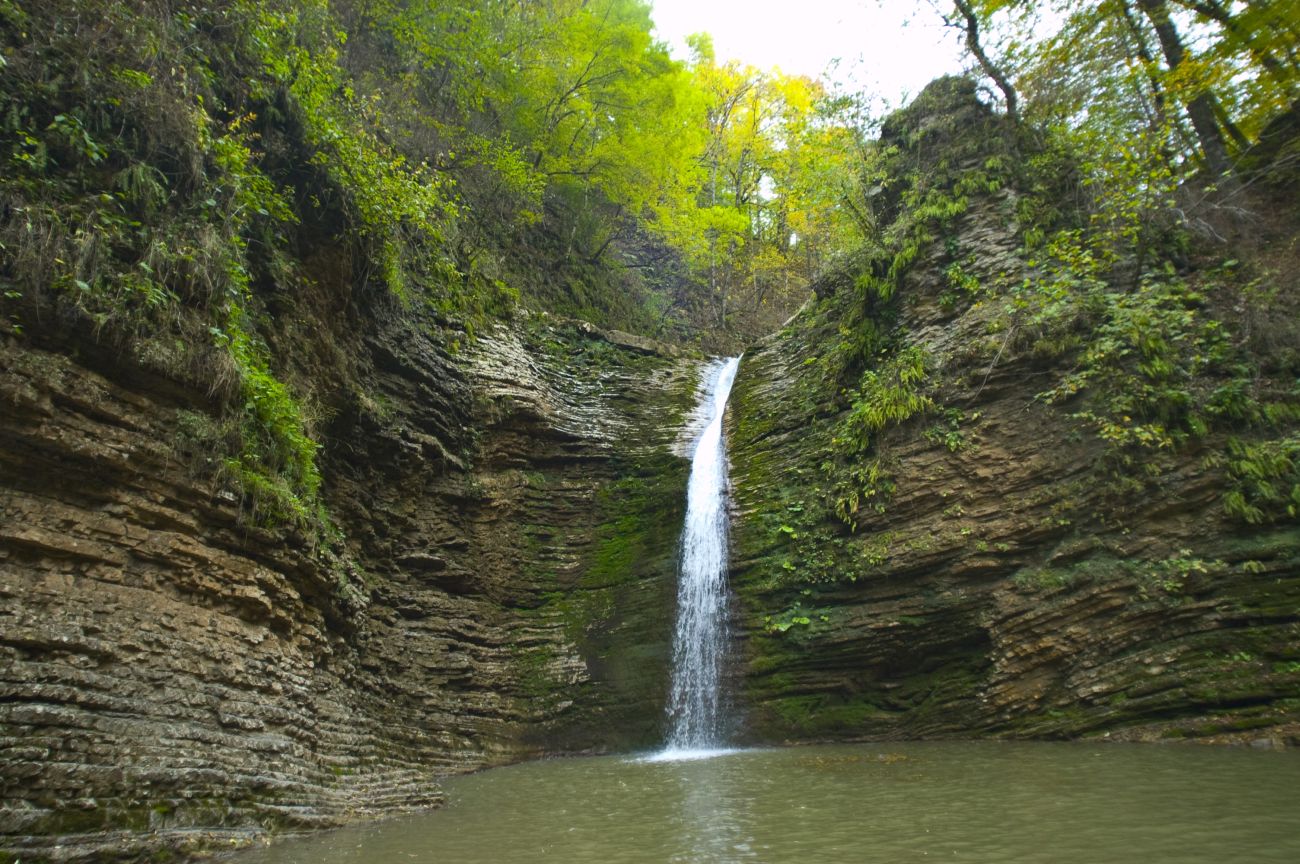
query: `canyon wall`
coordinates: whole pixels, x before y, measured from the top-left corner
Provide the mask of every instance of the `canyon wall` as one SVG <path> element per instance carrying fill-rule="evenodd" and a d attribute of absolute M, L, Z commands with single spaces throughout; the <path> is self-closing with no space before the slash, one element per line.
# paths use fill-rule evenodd
<path fill-rule="evenodd" d="M 729 424 L 735 496 L 733 574 L 743 639 L 735 683 L 757 741 L 986 735 L 1247 741 L 1272 748 L 1300 738 L 1300 529 L 1295 518 L 1295 465 L 1286 455 L 1261 467 L 1242 454 L 1291 452 L 1295 445 L 1296 237 L 1286 187 L 1252 204 L 1276 220 L 1255 220 L 1235 244 L 1208 241 L 1138 289 L 1134 262 L 1123 259 L 1089 284 L 1076 263 L 1056 272 L 1048 249 L 1028 250 L 1025 203 L 1048 193 L 1019 167 L 1049 160 L 1039 139 L 1009 128 L 959 79 L 942 79 L 885 123 L 879 148 L 890 170 L 875 194 L 881 237 L 917 239 L 896 256 L 888 245 L 828 274 L 801 315 L 747 353 L 736 382 Z M 836 355 L 862 333 L 869 356 L 846 378 Z M 1272 511 L 1239 506 L 1253 494 L 1279 502 Z M 1225 399 L 1250 393 L 1229 412 Z M 1252 285 L 1235 273 L 1250 266 Z"/>
<path fill-rule="evenodd" d="M 698 361 L 656 352 L 652 343 L 541 318 L 497 328 L 456 358 L 402 315 L 373 325 L 353 353 L 367 384 L 363 395 L 341 396 L 324 424 L 324 496 L 339 537 L 327 547 L 293 528 L 260 525 L 210 467 L 206 428 L 215 422 L 207 392 L 86 342 L 42 348 L 14 337 L 5 339 L 0 384 L 0 687 L 0 846 L 7 860 L 103 860 L 245 840 L 266 830 L 299 830 L 435 804 L 440 776 L 551 752 L 644 746 L 658 739 L 669 653 L 674 559 L 687 467 L 677 440 L 695 396 Z"/>
<path fill-rule="evenodd" d="M 973 384 L 951 395 L 969 417 L 956 450 L 922 421 L 887 435 L 897 487 L 891 501 L 853 530 L 811 505 L 828 494 L 820 462 L 835 419 L 806 394 L 820 392 L 816 367 L 803 362 L 817 351 L 817 341 L 787 334 L 748 352 L 733 398 L 731 458 L 735 500 L 733 584 L 740 600 L 744 658 L 738 673 L 752 736 L 764 741 L 949 736 L 1194 738 L 1296 743 L 1300 732 L 1300 533 L 1293 526 L 1244 530 L 1226 523 L 1220 503 L 1221 477 L 1194 457 L 1182 460 L 1145 493 L 1125 498 L 1097 462 L 1101 447 L 1062 412 L 1033 399 L 1038 375 L 1028 362 L 1005 363 L 984 378 L 985 368 L 972 368 Z M 814 582 L 797 578 L 811 569 L 827 573 Z"/>
<path fill-rule="evenodd" d="M 329 237 L 304 229 L 293 247 L 309 277 L 283 282 L 269 269 L 246 299 L 266 354 L 231 376 L 230 341 L 209 313 L 177 304 L 158 333 L 126 318 L 108 326 L 72 301 L 31 292 L 0 333 L 0 862 L 138 859 L 436 805 L 439 777 L 544 754 L 646 748 L 660 740 L 670 655 L 675 560 L 688 468 L 685 452 L 702 359 L 638 337 L 539 315 L 452 325 L 428 303 L 377 290 Z M 885 236 L 916 242 L 820 280 L 804 313 L 744 354 L 727 415 L 732 477 L 736 660 L 729 672 L 739 737 L 756 742 L 972 736 L 1209 740 L 1285 747 L 1300 736 L 1300 528 L 1256 483 L 1245 522 L 1224 505 L 1246 451 L 1285 456 L 1295 439 L 1295 357 L 1269 345 L 1300 345 L 1295 291 L 1279 291 L 1252 324 L 1239 283 L 1210 284 L 1188 263 L 1173 315 L 1251 333 L 1228 346 L 1256 365 L 1209 380 L 1174 381 L 1190 400 L 1245 393 L 1279 407 L 1277 428 L 1218 419 L 1155 448 L 1099 436 L 1095 399 L 1130 395 L 1099 365 L 1086 393 L 1061 395 L 1101 327 L 1086 307 L 1054 330 L 1018 306 L 1042 268 L 1029 261 L 1006 134 L 970 83 L 948 78 L 885 126 L 885 150 L 909 162 L 876 192 Z M 232 473 L 240 463 L 275 474 L 276 462 L 254 451 L 265 430 L 232 444 L 230 425 L 271 369 L 296 400 L 293 430 L 320 442 L 322 521 L 276 519 Z M 1093 297 L 1116 308 L 1144 293 L 1105 285 Z M 886 420 L 846 422 L 888 403 Z M 1152 433 L 1120 416 L 1116 434 Z M 1279 457 L 1267 469 L 1282 478 L 1296 463 Z M 862 398 L 870 375 L 885 402 Z M 1295 230 L 1277 229 L 1294 257 Z"/>

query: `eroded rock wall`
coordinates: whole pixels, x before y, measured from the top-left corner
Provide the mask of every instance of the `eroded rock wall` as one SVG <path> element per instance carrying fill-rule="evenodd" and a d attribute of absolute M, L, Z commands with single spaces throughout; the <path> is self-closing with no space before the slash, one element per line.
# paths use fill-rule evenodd
<path fill-rule="evenodd" d="M 697 362 L 540 320 L 484 336 L 466 356 L 452 357 L 415 325 L 397 320 L 375 328 L 355 350 L 365 394 L 342 394 L 325 426 L 325 496 L 346 553 L 314 547 L 295 529 L 257 527 L 209 467 L 202 429 L 214 410 L 203 388 L 153 375 L 125 359 L 6 340 L 0 367 L 0 594 L 0 851 L 20 860 L 97 860 L 238 840 L 263 831 L 316 827 L 438 802 L 437 777 L 547 752 L 645 744 L 656 738 L 666 680 L 675 546 L 687 465 L 672 449 L 696 388 Z"/>
<path fill-rule="evenodd" d="M 1293 518 L 1231 519 L 1225 505 L 1230 428 L 1188 434 L 1182 444 L 1121 450 L 1100 434 L 1089 397 L 1042 396 L 1087 362 L 1076 346 L 1096 338 L 1081 322 L 1055 345 L 1035 327 L 1033 285 L 1044 264 L 1025 251 L 1023 178 L 989 182 L 995 168 L 1009 164 L 1008 132 L 965 82 L 943 78 L 885 124 L 880 150 L 903 172 L 871 191 L 883 238 L 913 237 L 916 245 L 890 260 L 890 248 L 815 285 L 818 296 L 788 327 L 746 352 L 735 384 L 728 424 L 735 495 L 733 581 L 738 598 L 741 662 L 735 686 L 749 708 L 748 728 L 757 740 L 991 735 L 1036 737 L 1189 738 L 1293 745 L 1300 736 L 1300 529 Z M 865 369 L 885 367 L 903 348 L 924 359 L 925 410 L 891 408 L 896 418 L 870 427 L 870 450 L 850 456 L 863 473 L 845 483 L 845 435 L 862 434 L 846 424 L 862 367 L 846 380 L 835 356 L 855 330 L 878 329 Z M 1252 322 L 1231 318 L 1250 302 L 1185 261 L 1186 279 L 1205 289 L 1178 312 L 1218 318 L 1210 326 L 1231 332 L 1278 393 L 1292 388 L 1295 374 L 1271 345 L 1248 348 Z M 1120 298 L 1136 283 L 1133 261 L 1108 274 Z M 1290 321 L 1295 295 L 1281 283 L 1274 318 Z M 1282 262 L 1296 237 L 1283 221 L 1275 231 Z M 917 211 L 941 211 L 936 199 L 958 214 L 927 224 Z M 1156 321 L 1135 319 L 1130 329 L 1159 339 Z M 1140 396 L 1129 397 L 1130 412 L 1145 410 Z M 895 376 L 878 390 L 906 388 Z"/>
<path fill-rule="evenodd" d="M 1300 668 L 1295 661 L 1300 625 L 1300 534 L 1293 527 L 1241 530 L 1225 523 L 1216 473 L 1189 458 L 1163 478 L 1158 489 L 1132 500 L 1114 500 L 1096 466 L 1097 448 L 1064 414 L 1033 399 L 1031 365 L 1008 363 L 964 394 L 964 442 L 954 451 L 919 423 L 895 429 L 886 437 L 898 488 L 889 503 L 854 532 L 832 518 L 802 519 L 829 490 L 817 456 L 827 448 L 835 419 L 807 394 L 824 392 L 817 367 L 803 363 L 819 345 L 788 334 L 747 353 L 733 396 L 731 459 L 736 501 L 733 583 L 739 596 L 745 660 L 738 683 L 750 707 L 750 728 L 762 740 L 997 735 L 1036 737 L 1197 737 L 1294 742 L 1300 731 Z M 827 580 L 808 583 L 790 578 L 791 571 L 826 566 Z"/>

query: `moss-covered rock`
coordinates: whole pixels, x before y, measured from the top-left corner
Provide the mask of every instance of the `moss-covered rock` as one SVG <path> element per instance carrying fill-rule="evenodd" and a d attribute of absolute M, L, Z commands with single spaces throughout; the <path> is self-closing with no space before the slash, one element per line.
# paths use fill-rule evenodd
<path fill-rule="evenodd" d="M 728 423 L 735 499 L 733 572 L 750 735 L 760 740 L 964 735 L 1255 738 L 1294 740 L 1300 731 L 1293 645 L 1300 628 L 1300 524 L 1282 512 L 1291 482 L 1281 442 L 1296 434 L 1292 382 L 1270 370 L 1287 365 L 1285 339 L 1268 346 L 1241 338 L 1232 365 L 1208 362 L 1236 314 L 1190 289 L 1226 278 L 1214 251 L 1169 282 L 1135 295 L 1099 280 L 1090 308 L 1063 322 L 1032 291 L 1047 252 L 1026 253 L 1026 200 L 1042 193 L 1043 174 L 1010 160 L 1043 145 L 1025 132 L 1012 137 L 966 83 L 941 80 L 884 124 L 876 167 L 886 174 L 874 199 L 879 234 L 816 285 L 820 297 L 780 332 L 747 351 L 735 384 Z M 1255 424 L 1213 412 L 1238 369 L 1263 370 L 1242 386 L 1275 411 L 1276 420 Z M 1275 497 L 1257 513 L 1229 505 L 1242 476 L 1275 470 L 1267 482 Z M 1129 369 L 1123 358 L 1157 356 L 1168 366 Z M 1091 342 L 1115 352 L 1115 364 L 1084 353 Z M 1080 385 L 1084 395 L 1052 396 L 1062 381 Z M 1160 445 L 1142 440 L 1143 431 L 1167 435 Z M 1234 435 L 1266 443 L 1236 446 Z M 1112 278 L 1131 278 L 1129 261 Z"/>

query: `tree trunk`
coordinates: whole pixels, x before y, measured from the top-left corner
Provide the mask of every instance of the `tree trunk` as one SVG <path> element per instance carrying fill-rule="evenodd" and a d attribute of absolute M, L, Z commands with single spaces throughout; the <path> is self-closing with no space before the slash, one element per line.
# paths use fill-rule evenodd
<path fill-rule="evenodd" d="M 1217 121 L 1213 96 L 1208 90 L 1202 89 L 1188 96 L 1184 96 L 1183 101 L 1200 145 L 1206 166 L 1215 177 L 1224 177 L 1232 167 L 1222 129 Z M 1138 0 L 1138 4 L 1151 23 L 1157 35 L 1167 64 L 1171 72 L 1176 71 L 1182 64 L 1187 54 L 1179 34 L 1170 15 L 1166 0 Z"/>
<path fill-rule="evenodd" d="M 1168 94 L 1157 72 L 1158 66 L 1145 33 L 1128 0 L 1119 0 L 1119 8 L 1125 21 L 1127 31 L 1134 44 L 1135 55 L 1142 61 L 1155 110 L 1153 129 L 1166 129 L 1177 138 L 1178 145 L 1188 151 L 1194 151 L 1198 146 L 1180 111 L 1170 112 Z M 1167 161 L 1173 162 L 1173 153 L 1163 144 L 1161 150 Z"/>
<path fill-rule="evenodd" d="M 979 64 L 983 72 L 993 80 L 1004 96 L 1007 116 L 1013 123 L 1018 121 L 1018 99 L 1016 91 L 1004 73 L 984 51 L 980 41 L 978 16 L 968 0 L 955 0 L 956 7 L 964 19 L 964 28 L 966 35 L 966 45 Z"/>

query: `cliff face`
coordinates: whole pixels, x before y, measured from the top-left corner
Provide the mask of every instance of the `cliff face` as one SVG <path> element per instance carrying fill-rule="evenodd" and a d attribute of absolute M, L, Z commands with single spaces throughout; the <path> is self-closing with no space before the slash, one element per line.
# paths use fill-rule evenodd
<path fill-rule="evenodd" d="M 687 463 L 681 446 L 701 362 L 639 338 L 536 316 L 466 339 L 422 293 L 400 300 L 370 283 L 373 261 L 322 228 L 319 215 L 284 241 L 299 269 L 252 264 L 238 316 L 184 301 L 120 321 L 44 289 L 18 294 L 0 337 L 0 860 L 112 860 L 436 804 L 438 776 L 550 753 L 647 746 L 660 738 Z M 1230 476 L 1257 443 L 1273 477 L 1300 466 L 1294 399 L 1272 402 L 1289 438 L 1278 449 L 1260 429 L 1207 428 L 1155 449 L 1116 448 L 1100 436 L 1092 396 L 1041 398 L 1071 380 L 1096 322 L 1053 331 L 1011 289 L 1035 270 L 1022 251 L 1021 191 L 992 181 L 1009 154 L 987 149 L 1004 131 L 972 94 L 950 81 L 936 88 L 937 110 L 913 110 L 885 126 L 891 148 L 913 163 L 918 189 L 893 179 L 879 190 L 878 213 L 913 244 L 817 284 L 818 303 L 744 357 L 728 414 L 735 507 L 733 563 L 740 657 L 734 672 L 746 733 L 755 740 L 961 735 L 1167 737 L 1294 742 L 1300 730 L 1300 531 L 1258 482 Z M 1226 409 L 1295 385 L 1296 355 L 1253 367 L 1250 388 L 1228 375 L 1210 385 Z M 296 484 L 280 504 L 323 505 L 328 519 L 285 524 L 249 507 L 259 488 L 287 477 Z M 1294 292 L 1277 291 L 1272 319 L 1253 322 L 1257 341 L 1300 346 Z M 1228 290 L 1179 300 L 1175 324 L 1245 300 Z M 983 172 L 966 202 L 917 191 L 954 173 Z M 1230 518 L 1223 491 L 1243 485 L 1251 521 Z M 851 369 L 834 358 L 853 334 L 872 329 Z M 947 215 L 941 232 L 907 223 L 909 208 Z M 853 372 L 888 398 L 852 401 Z M 1157 434 L 1124 414 L 1114 435 Z M 850 418 L 887 404 L 888 422 Z M 1099 288 L 1102 309 L 1132 311 Z M 1092 381 L 1127 370 L 1096 365 Z M 892 295 L 878 287 L 906 271 Z"/>
<path fill-rule="evenodd" d="M 657 737 L 666 683 L 675 550 L 687 466 L 674 447 L 695 390 L 698 362 L 653 353 L 624 339 L 539 320 L 485 335 L 463 358 L 449 355 L 405 316 L 376 317 L 353 349 L 356 371 L 367 380 L 365 400 L 342 393 L 324 427 L 325 500 L 341 535 L 328 550 L 294 529 L 258 527 L 204 463 L 212 400 L 201 386 L 165 378 L 88 343 L 41 347 L 13 338 L 3 345 L 0 426 L 0 682 L 0 850 L 23 861 L 95 859 L 201 845 L 266 829 L 313 827 L 437 802 L 436 777 L 552 751 L 645 745 Z"/>
<path fill-rule="evenodd" d="M 1241 531 L 1224 524 L 1216 473 L 1189 458 L 1163 476 L 1158 488 L 1129 501 L 1114 498 L 1095 462 L 1098 449 L 1061 412 L 1033 400 L 1037 372 L 1027 363 L 1006 363 L 955 399 L 974 420 L 963 426 L 964 444 L 955 452 L 920 423 L 894 430 L 886 439 L 896 465 L 897 491 L 888 506 L 853 533 L 832 519 L 804 520 L 810 501 L 826 494 L 816 452 L 828 439 L 833 420 L 805 401 L 819 386 L 816 368 L 802 364 L 817 345 L 794 335 L 773 339 L 746 355 L 733 399 L 731 460 L 736 499 L 734 584 L 741 604 L 745 659 L 741 684 L 754 736 L 768 740 L 969 735 L 1245 738 L 1297 740 L 1300 672 L 1295 656 L 1300 620 L 1300 536 L 1294 527 Z M 836 572 L 834 581 L 804 585 L 784 578 L 822 559 Z"/>
<path fill-rule="evenodd" d="M 526 203 L 533 179 L 504 174 L 528 145 L 481 139 L 430 79 L 419 85 L 395 40 L 430 38 L 398 9 L 371 12 L 342 3 L 169 5 L 61 0 L 0 8 L 0 89 L 15 108 L 0 145 L 30 154 L 0 171 L 0 861 L 105 860 L 435 804 L 438 776 L 552 752 L 646 745 L 658 738 L 668 671 L 674 561 L 687 469 L 676 440 L 694 397 L 698 361 L 634 337 L 536 317 L 499 325 L 523 295 L 635 323 L 650 316 L 639 270 L 601 263 L 566 207 Z"/>
<path fill-rule="evenodd" d="M 1058 400 L 1042 396 L 1090 360 L 1076 350 L 1052 351 L 1033 341 L 1030 310 L 998 314 L 1032 270 L 1017 232 L 1017 192 L 1008 187 L 972 196 L 966 210 L 924 242 L 891 302 L 874 314 L 925 363 L 927 407 L 872 433 L 871 453 L 880 474 L 860 474 L 847 523 L 830 510 L 837 495 L 834 472 L 848 413 L 843 380 L 828 374 L 825 359 L 852 324 L 861 298 L 850 278 L 818 286 L 823 297 L 783 330 L 747 353 L 737 378 L 729 423 L 735 499 L 733 579 L 741 610 L 743 660 L 737 673 L 754 737 L 766 740 L 967 735 L 1255 740 L 1274 746 L 1300 737 L 1300 532 L 1293 518 L 1248 525 L 1226 513 L 1225 433 L 1212 432 L 1167 446 L 1118 449 L 1100 435 L 1089 396 Z M 941 81 L 935 113 L 911 109 L 885 126 L 904 157 L 968 171 L 982 166 L 1000 137 L 986 108 Z M 1211 318 L 1215 304 L 1244 306 L 1241 295 L 1213 296 L 1210 289 L 1187 310 Z M 1264 358 L 1256 380 L 1275 379 L 1285 392 L 1295 376 Z M 896 344 L 872 354 L 866 375 L 888 368 L 900 351 Z M 951 134 L 957 128 L 985 130 L 982 143 Z M 1278 313 L 1295 301 L 1286 290 L 1277 295 Z M 1094 330 L 1081 344 L 1101 344 L 1106 333 Z M 1156 323 L 1132 330 L 1157 339 Z"/>

